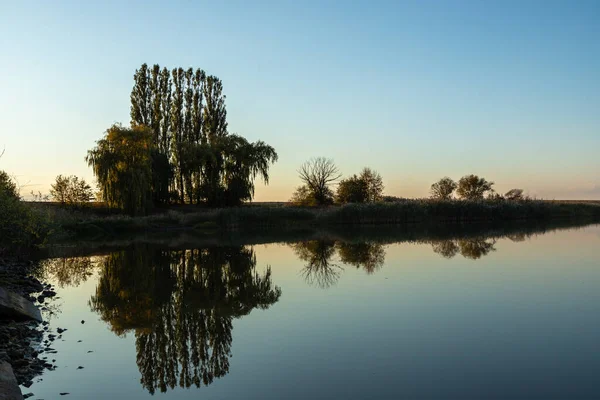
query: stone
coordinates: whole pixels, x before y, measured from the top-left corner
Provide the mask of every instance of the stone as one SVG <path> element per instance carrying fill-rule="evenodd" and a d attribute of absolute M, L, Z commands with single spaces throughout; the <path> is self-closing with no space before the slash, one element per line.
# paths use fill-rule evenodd
<path fill-rule="evenodd" d="M 0 317 L 22 320 L 32 319 L 41 322 L 42 318 L 39 309 L 35 307 L 32 303 L 21 296 L 11 292 L 7 291 L 0 287 Z"/>
<path fill-rule="evenodd" d="M 0 362 L 0 400 L 22 400 L 23 398 L 21 391 L 18 385 L 12 369 L 11 365 L 6 362 Z"/>

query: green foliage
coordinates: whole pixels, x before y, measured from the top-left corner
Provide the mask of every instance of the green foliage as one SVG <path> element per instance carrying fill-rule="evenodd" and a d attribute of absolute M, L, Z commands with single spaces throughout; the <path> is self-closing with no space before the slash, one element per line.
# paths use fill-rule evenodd
<path fill-rule="evenodd" d="M 155 203 L 165 203 L 173 199 L 181 203 L 206 203 L 212 206 L 236 205 L 253 198 L 256 178 L 260 176 L 267 185 L 269 176 L 268 172 L 270 165 L 277 161 L 277 155 L 274 149 L 261 141 L 250 143 L 241 136 L 229 134 L 227 127 L 225 97 L 221 80 L 214 76 L 207 76 L 203 70 L 175 68 L 170 71 L 155 64 L 151 69 L 145 63 L 134 73 L 134 84 L 131 94 L 131 126 L 148 126 L 152 132 L 152 170 L 153 182 L 152 196 Z"/>
<path fill-rule="evenodd" d="M 366 181 L 354 174 L 352 177 L 341 180 L 337 188 L 337 194 L 336 199 L 338 203 L 363 203 L 368 201 L 369 197 L 368 185 Z"/>
<path fill-rule="evenodd" d="M 98 141 L 96 147 L 89 151 L 86 160 L 93 170 L 102 192 L 103 198 L 109 207 L 121 209 L 133 215 L 142 215 L 148 212 L 152 205 L 152 184 L 153 180 L 152 171 L 152 131 L 145 126 L 141 125 L 130 128 L 125 128 L 119 125 L 114 125 L 108 129 L 104 138 Z"/>
<path fill-rule="evenodd" d="M 368 202 L 373 202 L 380 201 L 383 196 L 383 191 L 384 187 L 381 175 L 377 172 L 365 166 L 358 177 L 363 181 L 366 188 L 367 197 L 366 200 Z"/>
<path fill-rule="evenodd" d="M 431 189 L 430 190 L 432 199 L 444 200 L 448 200 L 452 199 L 452 194 L 456 189 L 458 185 L 452 179 L 448 177 L 444 177 L 437 182 L 431 185 Z"/>
<path fill-rule="evenodd" d="M 309 188 L 305 185 L 300 185 L 302 186 L 297 187 L 289 201 L 296 206 L 302 206 L 304 207 L 309 206 L 313 206 L 317 205 L 316 201 L 312 193 Z"/>
<path fill-rule="evenodd" d="M 369 168 L 365 167 L 361 172 L 359 176 L 353 175 L 352 177 L 342 180 L 338 186 L 336 199 L 338 203 L 360 203 L 381 201 L 383 198 L 382 194 L 384 186 L 380 174 L 374 171 Z"/>
<path fill-rule="evenodd" d="M 0 193 L 8 197 L 19 198 L 18 188 L 16 184 L 8 174 L 4 171 L 0 170 Z"/>
<path fill-rule="evenodd" d="M 94 193 L 90 185 L 88 185 L 84 179 L 80 179 L 76 176 L 66 176 L 58 175 L 56 178 L 55 183 L 51 185 L 50 195 L 52 196 L 54 200 L 64 205 L 77 205 L 79 206 L 89 202 L 95 197 Z"/>
<path fill-rule="evenodd" d="M 7 253 L 20 253 L 41 245 L 44 243 L 51 229 L 46 215 L 41 212 L 22 202 L 18 193 L 17 186 L 11 178 L 4 171 L 0 171 L 0 254 Z"/>
<path fill-rule="evenodd" d="M 491 191 L 494 184 L 493 182 L 489 182 L 484 179 L 472 174 L 463 177 L 459 180 L 458 185 L 456 192 L 462 199 L 469 200 L 482 200 L 487 192 Z"/>

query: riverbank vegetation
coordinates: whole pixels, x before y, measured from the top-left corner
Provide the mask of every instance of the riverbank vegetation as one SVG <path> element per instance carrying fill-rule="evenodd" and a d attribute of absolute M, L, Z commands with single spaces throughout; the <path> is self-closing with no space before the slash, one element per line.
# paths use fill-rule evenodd
<path fill-rule="evenodd" d="M 134 234 L 192 232 L 214 234 L 218 232 L 253 232 L 268 230 L 275 232 L 297 231 L 335 227 L 365 227 L 375 225 L 385 225 L 389 226 L 418 224 L 426 226 L 433 225 L 449 225 L 469 223 L 504 223 L 510 221 L 531 221 L 584 219 L 589 222 L 600 222 L 600 204 L 559 202 L 534 200 L 520 201 L 466 201 L 460 200 L 442 201 L 426 199 L 422 200 L 400 200 L 388 203 L 383 202 L 321 207 L 300 207 L 285 205 L 262 205 L 211 209 L 207 208 L 184 212 L 171 210 L 143 217 L 133 217 L 125 215 L 99 215 L 85 211 L 81 212 L 55 213 L 65 237 L 90 238 L 116 238 Z"/>
<path fill-rule="evenodd" d="M 16 254 L 44 244 L 51 231 L 51 223 L 46 213 L 39 209 L 21 201 L 17 186 L 13 179 L 5 172 L 0 170 L 0 256 L 8 254 Z"/>

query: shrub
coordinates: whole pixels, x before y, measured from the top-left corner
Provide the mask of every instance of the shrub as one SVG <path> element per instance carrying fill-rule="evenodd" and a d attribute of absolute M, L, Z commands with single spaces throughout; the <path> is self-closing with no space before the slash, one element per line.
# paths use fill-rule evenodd
<path fill-rule="evenodd" d="M 338 184 L 336 200 L 340 203 L 363 203 L 369 200 L 368 186 L 366 181 L 355 175 L 351 177 L 343 180 Z"/>
<path fill-rule="evenodd" d="M 76 176 L 66 176 L 58 175 L 54 184 L 51 185 L 50 193 L 54 200 L 64 205 L 82 205 L 92 200 L 95 196 L 92 188 L 84 179 L 80 179 Z"/>
<path fill-rule="evenodd" d="M 0 171 L 0 254 L 7 253 L 19 253 L 40 245 L 44 243 L 50 231 L 50 226 L 46 217 L 43 213 L 22 202 L 18 194 L 16 185 L 4 171 Z"/>

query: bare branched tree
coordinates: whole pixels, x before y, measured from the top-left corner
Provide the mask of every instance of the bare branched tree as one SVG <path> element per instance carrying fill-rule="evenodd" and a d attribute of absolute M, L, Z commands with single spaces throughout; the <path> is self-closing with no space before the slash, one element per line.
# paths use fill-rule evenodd
<path fill-rule="evenodd" d="M 312 193 L 317 204 L 330 204 L 333 200 L 333 192 L 330 188 L 330 185 L 337 181 L 342 176 L 332 159 L 328 159 L 323 157 L 319 157 L 305 162 L 298 171 L 300 178 Z"/>

